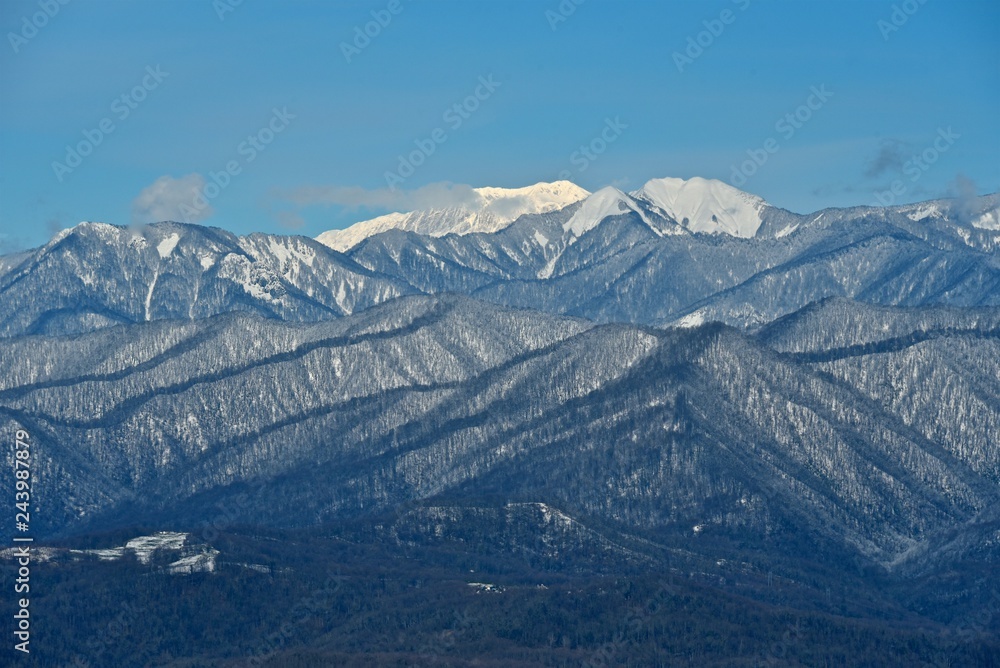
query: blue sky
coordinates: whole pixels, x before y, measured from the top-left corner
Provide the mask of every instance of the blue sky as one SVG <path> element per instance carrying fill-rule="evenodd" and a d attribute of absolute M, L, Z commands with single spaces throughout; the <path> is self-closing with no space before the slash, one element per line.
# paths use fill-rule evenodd
<path fill-rule="evenodd" d="M 254 231 L 309 235 L 414 205 L 444 204 L 461 195 L 461 185 L 514 187 L 566 177 L 591 191 L 609 183 L 630 191 L 651 178 L 704 176 L 730 182 L 794 211 L 873 202 L 897 181 L 897 202 L 919 201 L 973 186 L 981 194 L 1000 190 L 1000 3 L 947 0 L 813 2 L 809 1 L 719 0 L 693 2 L 574 0 L 304 2 L 251 0 L 69 0 L 4 0 L 0 6 L 0 251 L 40 245 L 55 231 L 87 219 L 127 225 L 167 217 L 218 226 L 242 234 Z M 419 165 L 410 173 L 399 157 Z"/>

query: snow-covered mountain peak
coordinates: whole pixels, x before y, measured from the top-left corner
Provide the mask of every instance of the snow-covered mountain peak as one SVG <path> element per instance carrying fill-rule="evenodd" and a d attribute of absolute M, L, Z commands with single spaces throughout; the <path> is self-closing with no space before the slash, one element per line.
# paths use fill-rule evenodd
<path fill-rule="evenodd" d="M 551 183 L 542 182 L 529 186 L 515 189 L 492 187 L 478 188 L 474 190 L 482 200 L 486 208 L 492 210 L 500 217 L 508 218 L 515 212 L 521 210 L 517 216 L 527 213 L 544 213 L 557 210 L 587 197 L 591 193 L 569 181 L 563 180 Z M 510 205 L 510 211 L 504 211 L 506 205 Z M 512 218 L 507 222 L 513 222 Z"/>
<path fill-rule="evenodd" d="M 76 225 L 68 228 L 64 228 L 53 236 L 45 246 L 53 246 L 69 236 L 76 234 L 94 234 L 100 236 L 105 236 L 117 234 L 120 230 L 118 227 L 107 223 L 92 221 L 82 221 Z"/>
<path fill-rule="evenodd" d="M 587 197 L 589 192 L 568 181 L 559 181 L 552 183 L 543 182 L 520 188 L 485 187 L 473 189 L 476 198 L 471 204 L 399 213 L 392 213 L 355 224 L 343 230 L 332 230 L 319 235 L 315 240 L 341 252 L 348 250 L 370 236 L 393 229 L 399 229 L 431 236 L 442 236 L 449 234 L 491 233 L 505 228 L 522 215 L 545 213 L 556 211 Z"/>
<path fill-rule="evenodd" d="M 653 179 L 631 195 L 663 210 L 666 214 L 691 231 L 714 234 L 723 233 L 742 238 L 752 238 L 762 223 L 761 213 L 768 204 L 762 198 L 739 190 L 721 181 L 696 177 L 687 180 L 676 178 Z"/>
<path fill-rule="evenodd" d="M 563 226 L 564 231 L 571 234 L 575 237 L 579 237 L 597 226 L 607 217 L 616 216 L 632 211 L 638 214 L 648 223 L 645 216 L 631 197 L 615 187 L 607 186 L 590 195 Z"/>
<path fill-rule="evenodd" d="M 108 242 L 139 239 L 157 245 L 168 239 L 173 239 L 173 246 L 189 229 L 204 229 L 196 226 L 168 221 L 157 222 L 141 226 L 126 226 L 94 221 L 82 221 L 76 225 L 62 230 L 56 233 L 45 246 L 50 247 L 71 236 L 77 235 L 85 238 Z"/>

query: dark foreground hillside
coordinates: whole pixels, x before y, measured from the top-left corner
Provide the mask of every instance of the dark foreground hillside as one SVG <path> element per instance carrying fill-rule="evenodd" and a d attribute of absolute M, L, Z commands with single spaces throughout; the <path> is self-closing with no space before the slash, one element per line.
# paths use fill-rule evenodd
<path fill-rule="evenodd" d="M 351 529 L 329 527 L 321 532 L 216 535 L 221 556 L 215 573 L 164 575 L 163 560 L 111 562 L 88 560 L 37 565 L 32 655 L 16 665 L 49 666 L 297 667 L 314 666 L 993 666 L 998 665 L 997 619 L 969 618 L 944 625 L 885 601 L 872 602 L 862 575 L 824 596 L 819 608 L 803 598 L 810 593 L 784 578 L 760 579 L 751 574 L 718 580 L 679 569 L 597 574 L 539 568 L 511 554 L 485 554 L 470 550 L 352 542 Z M 114 544 L 124 533 L 74 541 L 76 545 Z M 13 571 L 4 564 L 4 587 L 9 586 Z"/>

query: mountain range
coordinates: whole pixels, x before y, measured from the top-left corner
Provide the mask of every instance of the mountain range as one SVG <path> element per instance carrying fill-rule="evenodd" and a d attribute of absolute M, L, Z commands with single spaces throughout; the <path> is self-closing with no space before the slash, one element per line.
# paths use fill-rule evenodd
<path fill-rule="evenodd" d="M 938 635 L 1000 599 L 995 573 L 1000 554 L 1000 196 L 794 214 L 715 180 L 654 179 L 630 194 L 609 186 L 591 194 L 565 181 L 511 190 L 481 189 L 463 206 L 389 215 L 314 238 L 257 234 L 242 237 L 214 228 L 165 222 L 138 229 L 84 222 L 33 250 L 0 259 L 0 434 L 25 428 L 32 436 L 36 536 L 72 555 L 115 549 L 156 532 L 182 532 L 213 562 L 209 572 L 176 577 L 227 578 L 253 590 L 256 580 L 315 569 L 278 545 L 309 545 L 313 552 L 374 550 L 404 574 L 392 599 L 421 586 L 432 566 L 458 578 L 486 568 L 494 580 L 475 579 L 465 596 L 497 595 L 542 578 L 621 578 L 657 574 L 689 583 L 688 601 L 744 600 L 810 615 L 817 629 L 861 618 L 871 633 L 911 632 L 936 648 Z M 301 641 L 318 652 L 342 651 L 327 629 Z M 989 615 L 974 627 L 989 643 L 1000 633 L 1000 615 Z M 364 616 L 346 601 L 339 610 L 362 629 Z M 0 493 L 13 498 L 13 477 L 5 476 Z"/>
<path fill-rule="evenodd" d="M 492 199 L 479 210 L 447 209 L 401 215 L 395 222 L 425 230 L 426 234 L 395 228 L 369 235 L 392 221 L 377 219 L 319 239 L 346 248 L 344 253 L 305 237 L 254 234 L 241 238 L 219 229 L 165 222 L 138 229 L 86 222 L 60 233 L 42 248 L 5 258 L 0 267 L 0 336 L 79 333 L 114 324 L 178 318 L 201 318 L 234 311 L 247 311 L 288 321 L 311 322 L 345 316 L 405 295 L 457 293 L 498 304 L 609 322 L 626 322 L 656 326 L 711 321 L 752 329 L 826 297 L 844 297 L 879 305 L 997 305 L 1000 270 L 995 250 L 1000 246 L 1000 197 L 993 195 L 966 202 L 944 200 L 889 208 L 830 209 L 806 215 L 790 213 L 717 181 L 660 179 L 629 195 L 609 186 L 557 210 L 525 214 L 498 230 L 495 212 L 507 200 L 522 208 L 525 190 L 538 194 L 529 207 L 549 208 L 553 192 L 583 194 L 564 182 L 513 191 L 506 197 L 484 188 Z"/>

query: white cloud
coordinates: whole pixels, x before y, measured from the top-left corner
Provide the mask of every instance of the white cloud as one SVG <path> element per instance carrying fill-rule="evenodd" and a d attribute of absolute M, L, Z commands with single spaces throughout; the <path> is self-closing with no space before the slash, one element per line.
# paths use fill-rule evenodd
<path fill-rule="evenodd" d="M 482 198 L 468 185 L 442 182 L 430 184 L 411 191 L 383 188 L 370 190 L 354 186 L 309 186 L 278 194 L 280 197 L 301 207 L 313 205 L 334 205 L 349 209 L 382 209 L 390 211 L 405 212 L 416 210 L 456 207 L 477 208 L 482 205 Z"/>
<path fill-rule="evenodd" d="M 960 172 L 951 184 L 949 184 L 948 195 L 956 200 L 955 205 L 956 212 L 963 223 L 970 223 L 982 209 L 978 195 L 978 187 L 974 181 Z"/>
<path fill-rule="evenodd" d="M 132 222 L 139 225 L 167 220 L 194 223 L 205 219 L 212 215 L 213 210 L 204 197 L 203 192 L 206 183 L 204 177 L 196 172 L 177 178 L 167 175 L 161 177 L 141 191 L 132 203 Z"/>

